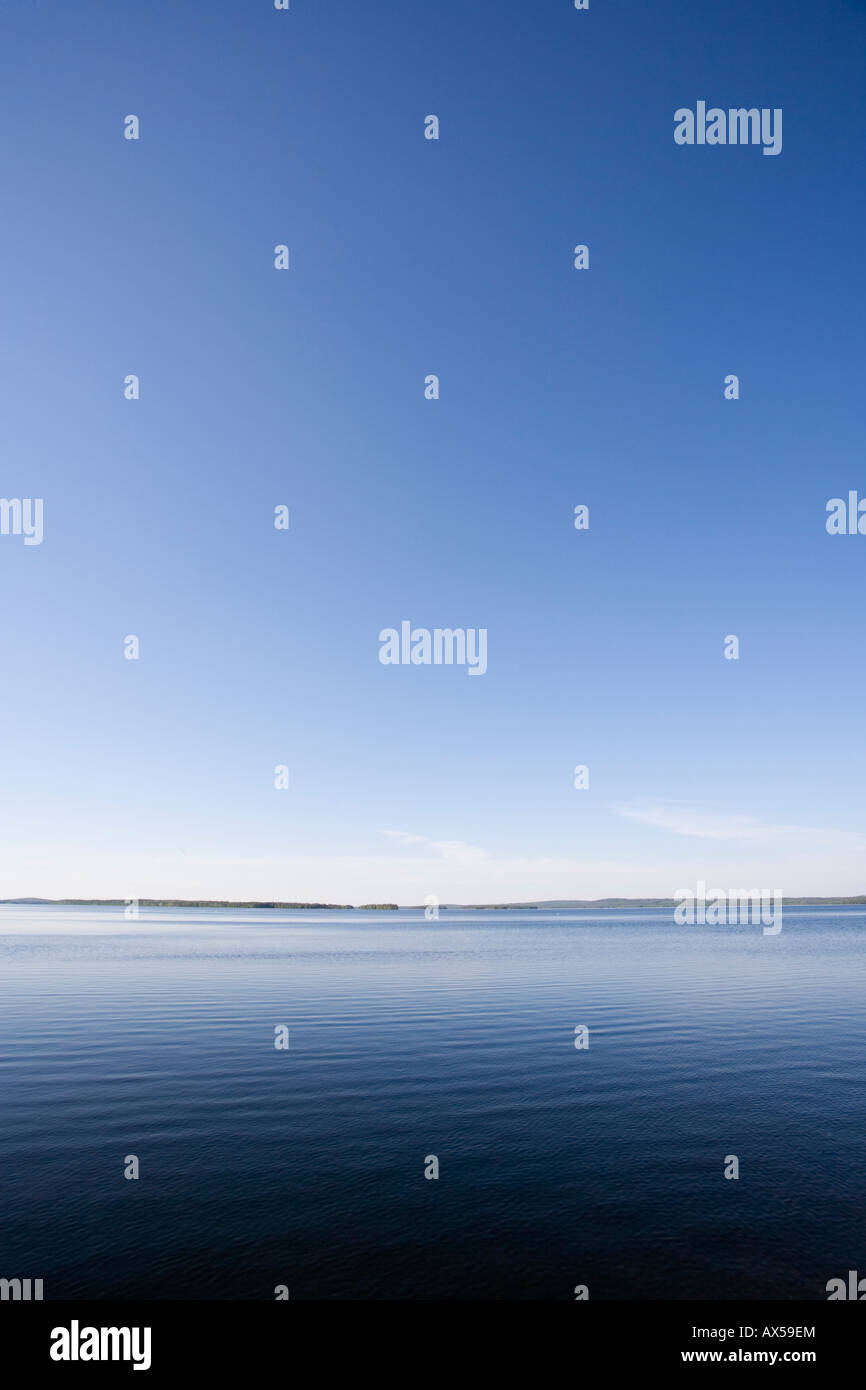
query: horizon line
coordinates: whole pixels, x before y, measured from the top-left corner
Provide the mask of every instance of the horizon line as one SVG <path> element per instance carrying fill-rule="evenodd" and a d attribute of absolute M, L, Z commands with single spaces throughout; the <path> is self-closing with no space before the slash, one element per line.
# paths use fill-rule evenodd
<path fill-rule="evenodd" d="M 234 900 L 163 898 L 49 898 L 33 896 L 19 896 L 12 898 L 0 898 L 0 906 L 77 906 L 242 908 L 248 910 L 291 910 L 376 911 L 425 910 L 428 904 L 383 902 L 362 904 L 263 900 Z M 524 910 L 614 907 L 627 906 L 660 907 L 677 906 L 679 898 L 642 896 L 630 897 L 609 896 L 595 899 L 539 899 L 493 903 L 489 902 L 466 903 L 444 902 L 436 904 L 437 910 Z M 866 905 L 866 895 L 782 895 L 780 901 L 794 905 Z M 760 889 L 737 891 L 746 897 L 760 895 Z M 710 889 L 710 893 L 733 891 Z"/>

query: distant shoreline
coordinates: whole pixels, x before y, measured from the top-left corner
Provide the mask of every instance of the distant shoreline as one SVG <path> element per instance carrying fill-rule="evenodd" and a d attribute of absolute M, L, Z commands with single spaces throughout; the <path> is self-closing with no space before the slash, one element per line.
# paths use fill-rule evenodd
<path fill-rule="evenodd" d="M 254 901 L 159 899 L 54 899 L 30 897 L 0 899 L 0 906 L 100 906 L 123 907 L 134 901 L 138 907 L 177 908 L 206 908 L 260 910 L 395 911 L 425 911 L 425 905 L 388 903 L 355 905 L 351 904 Z M 678 901 L 673 898 L 605 898 L 594 900 L 540 900 L 516 903 L 482 904 L 443 903 L 439 905 L 438 911 L 546 911 L 640 909 L 675 909 Z M 787 906 L 825 906 L 866 905 L 866 894 L 852 897 L 784 897 L 780 900 Z"/>

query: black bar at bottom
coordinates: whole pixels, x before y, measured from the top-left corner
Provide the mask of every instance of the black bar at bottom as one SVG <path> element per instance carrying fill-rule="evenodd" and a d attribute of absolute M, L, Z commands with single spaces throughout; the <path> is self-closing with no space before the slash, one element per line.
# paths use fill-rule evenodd
<path fill-rule="evenodd" d="M 502 1360 L 512 1375 L 522 1374 L 514 1358 L 527 1359 L 534 1384 L 558 1378 L 548 1359 L 552 1352 L 565 1353 L 573 1370 L 662 1372 L 706 1365 L 783 1367 L 794 1364 L 830 1374 L 856 1367 L 863 1342 L 866 1311 L 840 1302 L 575 1302 L 569 1308 L 509 1303 L 506 1323 L 477 1303 L 465 1304 L 455 1318 L 450 1304 L 439 1303 L 425 1314 L 401 1312 L 384 1317 L 380 1303 L 350 1306 L 289 1300 L 284 1302 L 5 1302 L 0 1305 L 0 1365 L 6 1373 L 96 1376 L 104 1369 L 148 1383 L 186 1376 L 244 1374 L 251 1387 L 272 1376 L 308 1379 L 346 1367 L 354 1375 L 376 1373 L 428 1384 L 439 1363 L 449 1380 L 465 1363 L 466 1352 L 486 1362 L 485 1377 Z"/>

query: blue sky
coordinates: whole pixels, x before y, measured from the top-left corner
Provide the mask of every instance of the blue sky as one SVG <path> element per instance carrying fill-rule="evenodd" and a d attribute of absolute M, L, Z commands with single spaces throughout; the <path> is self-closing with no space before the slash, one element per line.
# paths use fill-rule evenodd
<path fill-rule="evenodd" d="M 9 3 L 0 6 L 3 333 L 0 337 L 0 496 L 45 499 L 43 544 L 0 535 L 3 635 L 0 894 L 423 901 L 668 894 L 701 878 L 821 894 L 864 892 L 863 589 L 866 538 L 827 535 L 826 501 L 866 487 L 863 446 L 864 4 L 841 0 L 706 5 L 594 0 L 586 13 L 561 0 L 422 4 L 300 0 L 278 13 L 267 0 Z M 674 110 L 697 103 L 783 109 L 784 149 L 676 146 Z M 489 670 L 381 665 L 378 632 L 406 618 L 418 627 L 487 628 Z M 572 268 L 575 244 L 590 246 L 590 270 Z M 273 529 L 275 505 L 291 507 L 290 531 Z M 141 400 L 124 400 L 126 374 L 140 375 Z M 574 531 L 575 504 L 590 506 L 590 530 Z M 127 114 L 140 116 L 141 140 L 122 138 Z M 725 635 L 739 635 L 740 661 L 723 659 Z M 575 764 L 590 766 L 589 790 L 573 789 Z M 439 115 L 440 140 L 424 140 L 424 116 Z M 275 271 L 273 249 L 290 246 L 291 269 Z M 125 635 L 140 637 L 140 660 L 124 660 Z M 727 374 L 740 376 L 740 400 L 723 399 Z M 427 374 L 440 376 L 440 400 L 424 400 Z M 273 787 L 278 764 L 289 766 L 289 790 Z"/>

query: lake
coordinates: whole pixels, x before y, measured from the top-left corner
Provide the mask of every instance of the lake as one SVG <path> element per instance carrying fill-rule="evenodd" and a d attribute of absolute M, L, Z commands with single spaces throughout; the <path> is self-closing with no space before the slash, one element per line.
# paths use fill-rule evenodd
<path fill-rule="evenodd" d="M 142 909 L 138 921 L 124 921 L 122 908 L 3 907 L 0 917 L 0 1277 L 43 1278 L 46 1299 L 272 1299 L 279 1284 L 295 1299 L 569 1300 L 585 1284 L 591 1299 L 826 1299 L 826 1281 L 866 1266 L 863 1212 L 866 1195 L 866 911 L 856 907 L 787 908 L 777 937 L 752 926 L 677 926 L 671 911 L 446 911 L 429 923 L 422 912 Z M 723 1176 L 730 1155 L 739 1159 L 738 1179 Z M 139 1160 L 138 1180 L 123 1177 L 131 1155 Z M 575 1028 L 588 1028 L 588 1047 L 575 1047 Z M 274 1047 L 279 1027 L 288 1028 L 289 1047 Z M 440 1176 L 424 1178 L 435 1155 Z"/>

